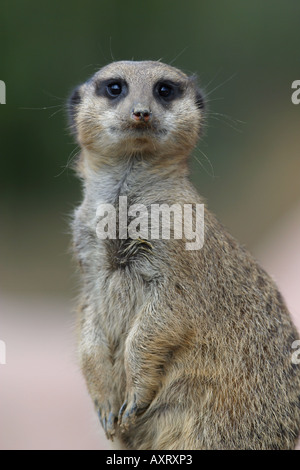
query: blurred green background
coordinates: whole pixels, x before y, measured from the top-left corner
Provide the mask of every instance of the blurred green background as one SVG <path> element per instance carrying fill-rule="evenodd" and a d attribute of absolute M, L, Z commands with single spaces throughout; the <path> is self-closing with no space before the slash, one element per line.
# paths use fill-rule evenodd
<path fill-rule="evenodd" d="M 149 2 L 105 0 L 68 1 L 1 1 L 0 59 L 0 79 L 5 81 L 7 89 L 6 104 L 0 106 L 1 178 L 0 225 L 0 288 L 2 292 L 15 293 L 74 295 L 73 267 L 69 252 L 70 240 L 68 224 L 69 215 L 80 200 L 80 185 L 69 166 L 77 149 L 69 133 L 64 105 L 72 88 L 88 78 L 99 68 L 112 60 L 129 59 L 160 59 L 184 70 L 198 75 L 200 84 L 207 94 L 208 108 L 205 134 L 191 160 L 191 177 L 201 194 L 205 196 L 210 207 L 235 236 L 252 249 L 280 217 L 300 200 L 300 140 L 299 136 L 300 108 L 291 103 L 291 83 L 299 77 L 300 1 L 203 1 L 153 0 Z"/>

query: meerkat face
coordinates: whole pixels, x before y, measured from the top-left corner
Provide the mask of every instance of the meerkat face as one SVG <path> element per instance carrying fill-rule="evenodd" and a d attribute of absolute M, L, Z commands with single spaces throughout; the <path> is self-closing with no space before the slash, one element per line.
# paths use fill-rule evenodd
<path fill-rule="evenodd" d="M 195 145 L 198 138 L 203 118 L 204 102 L 201 92 L 197 88 L 195 77 L 189 77 L 179 70 L 159 62 L 145 61 L 140 62 L 122 61 L 109 64 L 96 73 L 93 77 L 74 91 L 69 101 L 69 110 L 71 125 L 82 148 L 103 157 L 121 157 L 125 155 L 140 154 L 188 154 Z"/>

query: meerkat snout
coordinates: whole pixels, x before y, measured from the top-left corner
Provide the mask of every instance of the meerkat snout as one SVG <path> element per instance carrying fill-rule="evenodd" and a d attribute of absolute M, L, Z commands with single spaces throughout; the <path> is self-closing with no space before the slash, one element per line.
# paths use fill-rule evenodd
<path fill-rule="evenodd" d="M 152 117 L 152 113 L 149 107 L 145 107 L 139 103 L 133 107 L 132 111 L 131 116 L 134 121 L 143 122 L 148 123 L 146 122 L 150 122 Z"/>

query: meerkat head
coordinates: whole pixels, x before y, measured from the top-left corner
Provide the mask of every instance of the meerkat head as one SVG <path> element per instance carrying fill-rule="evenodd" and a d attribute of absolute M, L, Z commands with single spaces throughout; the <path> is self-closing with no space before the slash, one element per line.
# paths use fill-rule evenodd
<path fill-rule="evenodd" d="M 161 157 L 166 156 L 178 155 L 187 156 L 195 145 L 202 127 L 204 108 L 204 100 L 202 94 L 198 88 L 195 77 L 189 77 L 178 69 L 156 61 L 121 61 L 112 63 L 104 67 L 85 83 L 75 89 L 69 100 L 68 108 L 71 126 L 82 149 L 91 155 L 95 163 L 102 160 L 116 159 L 137 154 L 146 156 L 157 155 Z"/>

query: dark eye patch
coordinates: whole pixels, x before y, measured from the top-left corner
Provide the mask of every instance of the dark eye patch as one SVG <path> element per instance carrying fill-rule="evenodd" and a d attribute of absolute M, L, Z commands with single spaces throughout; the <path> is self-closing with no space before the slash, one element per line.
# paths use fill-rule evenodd
<path fill-rule="evenodd" d="M 166 104 L 180 97 L 183 93 L 183 86 L 170 80 L 159 80 L 155 85 L 153 91 L 153 93 L 156 99 L 163 104 Z"/>
<path fill-rule="evenodd" d="M 128 92 L 128 86 L 125 80 L 118 78 L 112 78 L 110 79 L 97 81 L 95 85 L 95 92 L 97 96 L 102 96 L 107 98 L 113 101 L 117 101 L 121 98 L 126 96 Z"/>

